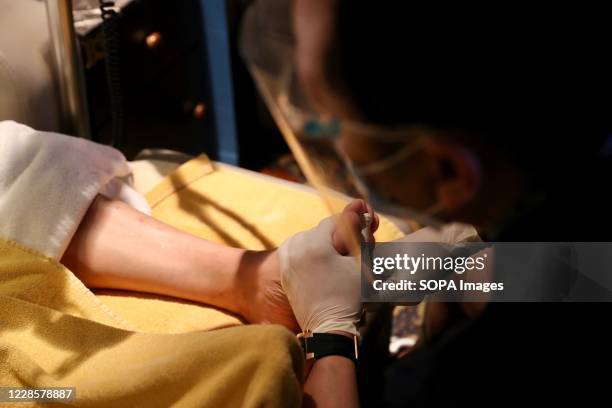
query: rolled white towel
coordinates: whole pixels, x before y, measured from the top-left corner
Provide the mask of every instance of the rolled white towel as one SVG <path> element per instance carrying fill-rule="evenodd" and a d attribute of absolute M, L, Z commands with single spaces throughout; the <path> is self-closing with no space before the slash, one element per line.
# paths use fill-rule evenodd
<path fill-rule="evenodd" d="M 130 169 L 124 156 L 118 150 L 82 139 L 49 132 L 40 132 L 12 121 L 2 121 L 0 125 L 0 237 L 19 242 L 56 260 L 61 258 L 91 203 L 98 194 L 124 201 L 142 212 L 150 214 L 150 209 L 144 197 L 131 188 L 128 183 Z"/>

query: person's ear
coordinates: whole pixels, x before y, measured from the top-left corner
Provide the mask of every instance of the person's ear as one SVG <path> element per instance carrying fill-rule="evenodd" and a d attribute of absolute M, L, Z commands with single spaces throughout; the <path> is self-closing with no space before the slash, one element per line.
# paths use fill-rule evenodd
<path fill-rule="evenodd" d="M 431 162 L 436 184 L 435 192 L 439 203 L 445 211 L 452 212 L 459 210 L 474 200 L 481 186 L 481 171 L 479 162 L 475 155 L 467 149 L 449 141 L 439 138 L 432 138 L 426 141 L 425 148 Z"/>

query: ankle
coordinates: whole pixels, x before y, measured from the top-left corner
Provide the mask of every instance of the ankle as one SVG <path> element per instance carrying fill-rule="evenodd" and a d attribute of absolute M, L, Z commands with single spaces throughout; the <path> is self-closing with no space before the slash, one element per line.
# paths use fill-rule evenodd
<path fill-rule="evenodd" d="M 238 301 L 240 315 L 249 323 L 257 323 L 262 318 L 258 314 L 259 308 L 258 306 L 261 301 L 261 297 L 265 289 L 265 281 L 270 278 L 272 268 L 278 268 L 278 260 L 275 254 L 276 250 L 270 250 L 258 251 L 246 250 L 243 256 L 241 264 L 237 278 L 235 291 Z"/>

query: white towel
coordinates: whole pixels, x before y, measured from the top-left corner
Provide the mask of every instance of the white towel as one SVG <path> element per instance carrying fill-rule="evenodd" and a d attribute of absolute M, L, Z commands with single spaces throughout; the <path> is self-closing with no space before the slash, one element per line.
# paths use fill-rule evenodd
<path fill-rule="evenodd" d="M 36 250 L 55 260 L 61 258 L 91 203 L 98 194 L 122 200 L 143 212 L 150 214 L 150 209 L 144 197 L 131 188 L 123 179 L 130 177 L 130 169 L 124 156 L 118 150 L 82 139 L 46 132 L 40 132 L 11 121 L 1 121 L 0 126 L 0 237 L 16 241 Z"/>

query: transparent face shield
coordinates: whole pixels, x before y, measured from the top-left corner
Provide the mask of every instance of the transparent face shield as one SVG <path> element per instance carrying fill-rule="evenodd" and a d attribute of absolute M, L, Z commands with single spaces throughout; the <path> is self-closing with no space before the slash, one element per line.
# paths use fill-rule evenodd
<path fill-rule="evenodd" d="M 413 211 L 395 198 L 393 193 L 402 191 L 402 174 L 407 171 L 414 156 L 418 154 L 427 135 L 425 130 L 418 128 L 389 129 L 342 120 L 314 110 L 306 97 L 295 71 L 294 58 L 294 39 L 291 26 L 291 0 L 257 0 L 248 11 L 243 22 L 240 42 L 241 52 L 264 100 L 307 180 L 320 194 L 331 214 L 339 214 L 351 198 L 362 198 L 380 213 L 423 225 L 438 226 L 442 224 L 433 217 L 437 212 L 437 206 L 430 206 L 424 211 Z M 353 254 L 359 254 L 360 241 L 341 220 L 337 219 L 338 227 L 342 229 Z"/>

